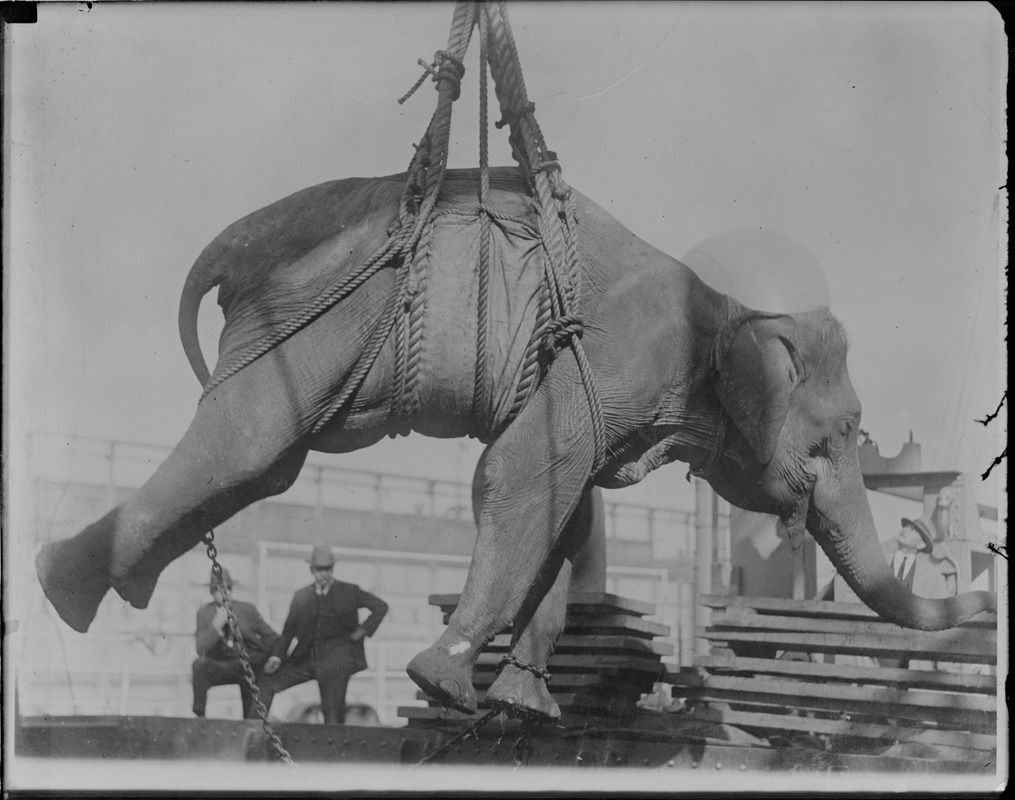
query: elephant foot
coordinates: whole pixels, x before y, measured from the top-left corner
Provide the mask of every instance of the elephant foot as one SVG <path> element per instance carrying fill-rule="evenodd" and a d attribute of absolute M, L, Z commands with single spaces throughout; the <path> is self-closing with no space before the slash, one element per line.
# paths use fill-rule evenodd
<path fill-rule="evenodd" d="M 520 713 L 525 715 L 551 719 L 560 719 L 561 713 L 558 705 L 552 698 L 543 679 L 532 672 L 507 663 L 486 694 L 486 699 L 496 708 L 502 708 L 516 714 Z"/>
<path fill-rule="evenodd" d="M 469 714 L 475 713 L 477 709 L 477 698 L 472 683 L 471 645 L 464 653 L 464 657 L 452 654 L 443 639 L 415 656 L 408 665 L 406 670 L 411 679 L 430 697 L 447 707 Z"/>
<path fill-rule="evenodd" d="M 91 559 L 78 557 L 76 542 L 72 539 L 48 544 L 42 547 L 35 559 L 36 572 L 45 595 L 62 620 L 76 631 L 83 633 L 87 631 L 97 612 L 98 607 L 110 587 L 104 573 L 93 567 Z"/>
<path fill-rule="evenodd" d="M 157 577 L 149 575 L 132 575 L 118 580 L 111 586 L 121 598 L 137 609 L 143 609 L 147 608 L 157 583 Z"/>

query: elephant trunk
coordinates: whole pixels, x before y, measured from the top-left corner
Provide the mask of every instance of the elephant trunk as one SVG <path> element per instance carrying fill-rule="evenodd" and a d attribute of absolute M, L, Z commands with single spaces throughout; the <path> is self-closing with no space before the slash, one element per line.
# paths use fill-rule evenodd
<path fill-rule="evenodd" d="M 850 509 L 847 513 L 834 517 L 822 510 L 819 487 L 815 486 L 815 497 L 808 514 L 808 528 L 845 581 L 861 600 L 883 618 L 903 627 L 930 631 L 947 629 L 959 625 L 983 611 L 996 611 L 996 595 L 988 592 L 977 591 L 942 599 L 929 599 L 915 595 L 898 580 L 893 573 L 879 541 L 857 462 L 855 479 L 839 485 L 841 493 L 834 506 L 838 509 Z"/>
<path fill-rule="evenodd" d="M 214 242 L 204 250 L 191 269 L 187 277 L 180 301 L 178 317 L 179 332 L 184 351 L 193 370 L 202 386 L 206 384 L 210 376 L 200 345 L 197 326 L 199 308 L 203 297 L 224 278 L 221 259 Z"/>

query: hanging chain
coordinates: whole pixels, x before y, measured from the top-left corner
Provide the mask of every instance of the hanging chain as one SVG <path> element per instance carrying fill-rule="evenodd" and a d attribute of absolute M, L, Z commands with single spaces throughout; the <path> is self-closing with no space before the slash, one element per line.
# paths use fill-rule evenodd
<path fill-rule="evenodd" d="M 270 744 L 280 761 L 292 766 L 297 766 L 271 726 L 268 720 L 268 711 L 261 699 L 256 677 L 247 652 L 240 628 L 233 611 L 231 593 L 223 577 L 223 569 L 217 558 L 217 549 L 214 543 L 214 531 L 208 530 L 203 537 L 208 556 L 212 563 L 212 571 L 217 589 L 221 593 L 228 624 L 235 639 L 235 643 L 244 675 L 244 679 L 251 692 L 254 704 Z"/>
<path fill-rule="evenodd" d="M 500 713 L 500 709 L 493 709 L 477 720 L 472 724 L 453 737 L 433 753 L 420 760 L 415 766 L 419 766 L 433 762 L 442 757 L 454 746 L 468 737 L 494 717 Z"/>

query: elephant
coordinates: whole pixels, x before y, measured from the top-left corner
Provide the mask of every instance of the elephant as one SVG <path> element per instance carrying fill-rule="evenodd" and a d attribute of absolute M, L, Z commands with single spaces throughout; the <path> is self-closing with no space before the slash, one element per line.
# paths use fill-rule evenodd
<path fill-rule="evenodd" d="M 512 625 L 512 649 L 487 699 L 546 718 L 560 714 L 546 687 L 545 667 L 563 623 L 570 569 L 595 526 L 588 523 L 598 489 L 630 486 L 663 464 L 679 460 L 734 506 L 779 516 L 796 544 L 809 531 L 859 598 L 883 618 L 906 627 L 931 631 L 952 627 L 996 605 L 996 595 L 979 591 L 939 600 L 916 597 L 895 579 L 881 550 L 856 454 L 861 406 L 846 370 L 847 338 L 842 324 L 824 307 L 793 315 L 755 311 L 708 286 L 688 267 L 638 238 L 598 205 L 574 189 L 581 294 L 567 333 L 546 320 L 544 252 L 525 178 L 517 169 L 491 169 L 488 201 L 476 207 L 477 170 L 447 170 L 433 223 L 411 261 L 406 293 L 395 295 L 397 269 L 383 268 L 354 287 L 336 304 L 239 367 L 236 361 L 381 248 L 396 223 L 405 175 L 335 180 L 299 191 L 230 225 L 201 252 L 186 280 L 179 307 L 184 350 L 206 392 L 184 437 L 148 481 L 127 500 L 72 538 L 47 544 L 37 553 L 36 572 L 50 602 L 72 629 L 86 631 L 109 588 L 138 609 L 146 607 L 161 571 L 217 525 L 253 502 L 283 491 L 293 483 L 309 450 L 348 453 L 409 430 L 436 437 L 474 436 L 487 445 L 477 472 L 478 538 L 459 604 L 439 639 L 409 662 L 408 673 L 430 696 L 452 708 L 474 713 L 473 663 L 496 633 Z M 224 319 L 215 371 L 210 375 L 197 342 L 196 317 L 201 298 L 217 285 Z M 485 323 L 479 323 L 480 271 L 476 269 L 483 214 L 493 230 Z M 534 342 L 540 355 L 534 379 L 522 390 Z M 584 379 L 573 337 L 578 338 L 593 384 Z M 476 346 L 480 330 L 488 330 L 483 368 Z M 372 339 L 382 319 L 393 320 L 389 336 Z"/>

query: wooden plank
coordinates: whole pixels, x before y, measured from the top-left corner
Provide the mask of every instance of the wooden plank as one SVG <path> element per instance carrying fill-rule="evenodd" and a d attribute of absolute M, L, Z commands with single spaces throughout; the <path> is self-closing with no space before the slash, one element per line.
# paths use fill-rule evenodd
<path fill-rule="evenodd" d="M 618 696 L 602 696 L 579 693 L 553 693 L 553 699 L 561 709 L 575 709 L 590 710 L 612 715 L 627 713 L 634 710 L 640 695 Z M 485 691 L 477 691 L 478 708 L 489 711 L 490 705 L 486 702 Z M 418 692 L 417 698 L 428 702 L 430 708 L 442 708 L 439 704 L 426 697 L 423 692 Z"/>
<path fill-rule="evenodd" d="M 863 619 L 880 619 L 879 615 L 862 603 L 852 603 L 828 601 L 808 601 L 779 598 L 752 597 L 721 595 L 703 595 L 700 599 L 701 604 L 715 609 L 732 608 L 753 609 L 760 612 L 774 612 L 794 616 L 807 616 L 828 617 L 844 619 L 852 618 Z M 964 624 L 959 628 L 997 628 L 997 617 L 995 613 L 983 612 Z"/>
<path fill-rule="evenodd" d="M 881 620 L 852 620 L 810 617 L 796 617 L 772 614 L 760 614 L 750 609 L 731 609 L 726 611 L 713 611 L 709 624 L 709 628 L 738 628 L 751 630 L 808 631 L 854 635 L 870 635 L 907 637 L 932 635 L 954 644 L 969 642 L 985 645 L 991 643 L 996 647 L 997 631 L 960 627 L 943 631 L 927 632 L 904 628 Z"/>
<path fill-rule="evenodd" d="M 575 615 L 567 618 L 563 634 L 584 635 L 618 635 L 635 636 L 643 638 L 668 637 L 670 633 L 669 626 L 632 616 L 616 615 Z M 445 616 L 444 623 L 448 625 L 449 617 Z M 499 633 L 506 633 L 510 631 L 506 630 Z"/>
<path fill-rule="evenodd" d="M 924 691 L 912 689 L 865 686 L 853 686 L 763 677 L 759 678 L 716 675 L 688 669 L 676 675 L 678 682 L 673 685 L 698 688 L 728 689 L 783 694 L 791 698 L 808 696 L 889 704 L 902 704 L 917 707 L 934 707 L 961 710 L 996 713 L 997 697 L 937 691 Z"/>
<path fill-rule="evenodd" d="M 801 633 L 786 633 L 703 629 L 699 628 L 696 635 L 709 640 L 728 643 L 743 642 L 772 645 L 782 649 L 814 653 L 833 653 L 870 656 L 903 657 L 928 660 L 941 660 L 966 663 L 996 664 L 996 647 L 989 645 L 984 646 L 964 642 L 954 646 L 947 640 L 934 633 L 921 633 L 902 642 L 897 637 L 869 635 L 853 636 L 815 632 Z"/>
<path fill-rule="evenodd" d="M 744 692 L 707 688 L 697 689 L 685 689 L 674 695 L 690 703 L 729 704 L 741 711 L 756 711 L 785 715 L 789 710 L 798 714 L 814 714 L 824 719 L 848 720 L 854 723 L 885 724 L 891 721 L 908 727 L 990 734 L 996 730 L 996 718 L 988 715 L 970 712 L 953 712 L 947 709 L 933 708 L 916 709 L 911 707 L 885 704 L 878 706 L 859 701 L 836 700 L 828 698 L 800 697 L 788 702 L 786 696 L 781 694 L 767 694 L 755 691 Z"/>
<path fill-rule="evenodd" d="M 910 686 L 914 688 L 926 688 L 995 695 L 997 691 L 997 676 L 991 675 L 953 673 L 938 671 L 831 664 L 772 659 L 742 658 L 731 654 L 702 656 L 695 659 L 695 666 L 710 669 L 721 669 L 736 672 L 748 672 L 813 678 L 827 681 Z M 665 682 L 673 682 L 669 677 L 675 673 L 668 673 Z"/>
<path fill-rule="evenodd" d="M 577 655 L 555 654 L 549 659 L 548 670 L 551 674 L 567 670 L 582 671 L 586 672 L 604 670 L 639 672 L 654 675 L 658 681 L 665 673 L 665 667 L 661 661 L 629 656 L 595 655 Z M 476 668 L 485 667 L 498 667 L 503 659 L 500 654 L 483 652 L 479 655 L 476 662 Z"/>
<path fill-rule="evenodd" d="M 653 604 L 609 593 L 585 592 L 568 596 L 568 613 L 587 614 L 616 614 L 638 616 L 652 615 L 656 610 Z M 428 597 L 428 604 L 439 607 L 446 613 L 454 612 L 460 600 L 461 594 L 433 594 Z"/>
<path fill-rule="evenodd" d="M 589 694 L 639 695 L 653 692 L 657 676 L 647 673 L 603 674 L 599 673 L 580 675 L 559 672 L 552 675 L 548 688 L 552 694 L 562 691 Z M 487 688 L 492 685 L 498 676 L 497 671 L 492 668 L 478 669 L 473 674 L 473 686 L 478 690 Z M 584 683 L 576 679 L 594 677 L 596 680 Z"/>
<path fill-rule="evenodd" d="M 665 642 L 634 637 L 620 636 L 573 635 L 564 633 L 554 645 L 555 652 L 612 653 L 651 656 L 670 656 L 675 651 L 672 645 Z M 511 649 L 511 634 L 499 634 L 486 646 L 485 650 L 499 652 Z"/>
<path fill-rule="evenodd" d="M 675 688 L 673 694 L 690 699 L 726 701 L 767 705 L 788 708 L 860 714 L 880 717 L 901 718 L 921 722 L 934 722 L 956 728 L 974 727 L 987 732 L 996 729 L 996 700 L 979 696 L 882 688 L 819 684 L 804 682 L 741 678 L 722 676 L 710 676 L 696 687 L 692 677 L 679 689 Z"/>
<path fill-rule="evenodd" d="M 799 716 L 745 712 L 711 708 L 703 718 L 713 721 L 745 727 L 803 731 L 820 734 L 850 736 L 904 742 L 911 742 L 992 752 L 996 749 L 996 736 L 986 734 L 933 730 L 832 720 L 825 720 Z"/>

